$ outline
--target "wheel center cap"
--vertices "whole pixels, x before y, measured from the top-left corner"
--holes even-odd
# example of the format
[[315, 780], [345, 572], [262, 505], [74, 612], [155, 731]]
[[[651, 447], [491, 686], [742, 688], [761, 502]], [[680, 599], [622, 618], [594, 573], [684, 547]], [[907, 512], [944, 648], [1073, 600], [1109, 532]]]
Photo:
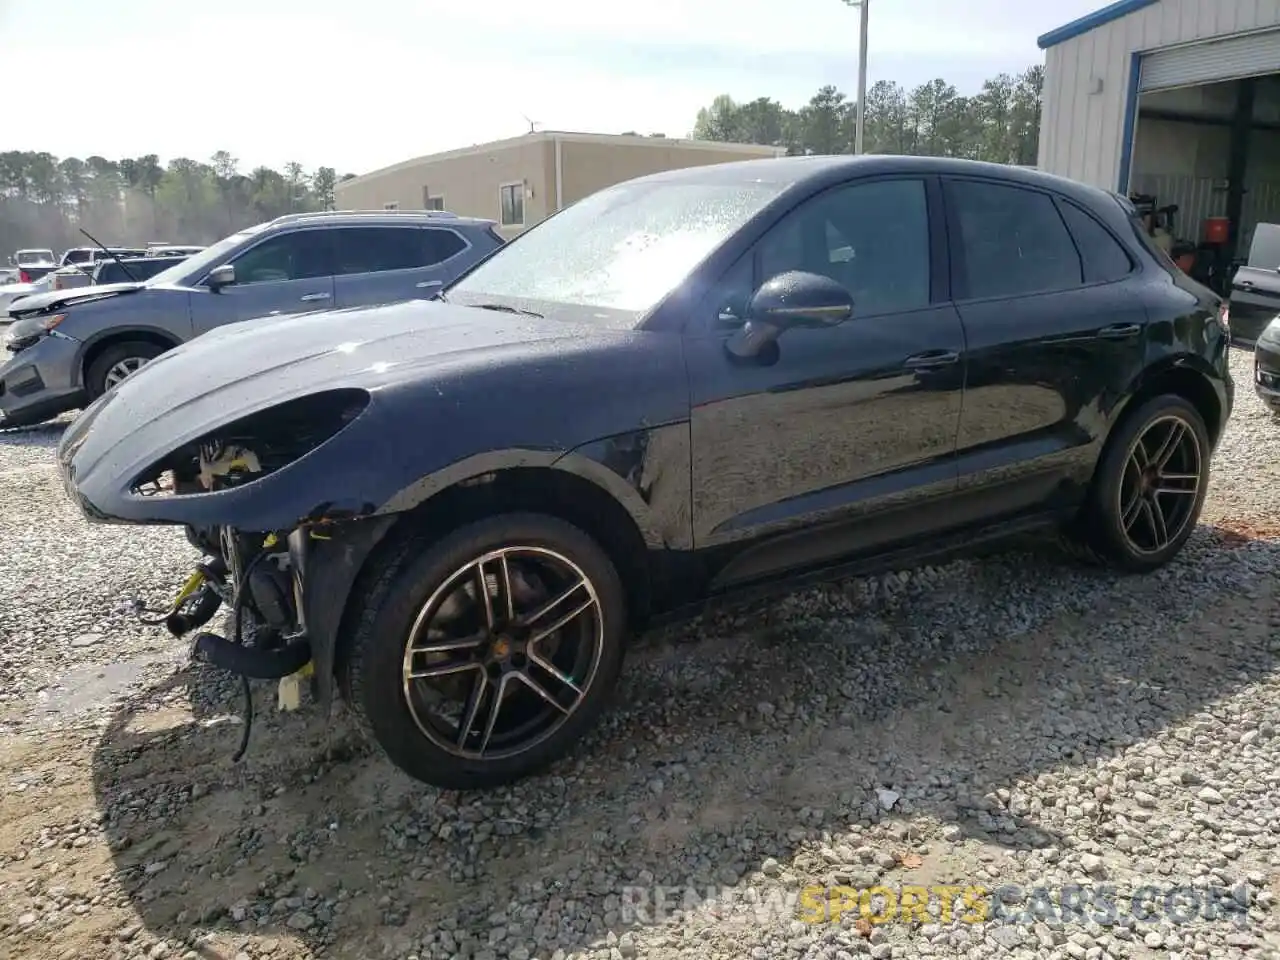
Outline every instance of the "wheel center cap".
[[494, 638], [491, 645], [491, 655], [496, 659], [504, 659], [512, 653], [514, 645], [510, 639], [504, 636], [499, 636]]

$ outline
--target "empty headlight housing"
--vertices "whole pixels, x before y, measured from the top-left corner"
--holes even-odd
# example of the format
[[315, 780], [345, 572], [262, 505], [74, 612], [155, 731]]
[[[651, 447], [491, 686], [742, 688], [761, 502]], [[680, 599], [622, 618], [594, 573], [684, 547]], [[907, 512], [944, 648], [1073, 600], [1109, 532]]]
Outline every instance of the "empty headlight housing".
[[200, 494], [243, 486], [259, 480], [299, 460], [328, 441], [362, 413], [371, 399], [369, 392], [355, 387], [326, 391], [291, 400], [228, 423], [175, 450], [142, 472], [131, 486], [133, 492], [142, 496]]

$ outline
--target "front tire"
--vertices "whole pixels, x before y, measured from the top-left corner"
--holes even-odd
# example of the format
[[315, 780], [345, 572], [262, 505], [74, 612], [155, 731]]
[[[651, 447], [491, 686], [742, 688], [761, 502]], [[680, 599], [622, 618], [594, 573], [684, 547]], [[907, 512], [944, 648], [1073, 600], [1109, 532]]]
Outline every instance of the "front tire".
[[1066, 547], [1081, 560], [1127, 572], [1148, 572], [1163, 566], [1179, 553], [1198, 521], [1208, 488], [1211, 445], [1203, 419], [1196, 407], [1179, 395], [1167, 394], [1150, 399], [1124, 418], [1107, 444], [1098, 465], [1085, 506], [1072, 528], [1063, 535]]
[[613, 692], [623, 661], [627, 615], [623, 587], [614, 565], [595, 541], [578, 528], [550, 516], [526, 513], [496, 516], [461, 527], [436, 542], [418, 538], [386, 565], [362, 599], [362, 614], [338, 677], [344, 696], [365, 729], [395, 765], [417, 780], [444, 789], [485, 789], [507, 784], [537, 771], [564, 755], [595, 724]]
[[85, 385], [90, 401], [96, 400], [111, 388], [131, 375], [147, 363], [164, 352], [164, 348], [154, 343], [143, 341], [128, 341], [107, 346], [90, 364], [85, 375]]

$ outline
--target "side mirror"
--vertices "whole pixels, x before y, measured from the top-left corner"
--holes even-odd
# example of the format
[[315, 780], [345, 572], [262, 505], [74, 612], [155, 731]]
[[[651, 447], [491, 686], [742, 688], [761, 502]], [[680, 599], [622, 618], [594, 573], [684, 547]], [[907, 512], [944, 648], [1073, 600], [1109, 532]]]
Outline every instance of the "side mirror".
[[234, 265], [225, 264], [212, 269], [206, 278], [206, 286], [213, 292], [217, 292], [224, 287], [235, 284], [236, 280]]
[[839, 283], [821, 275], [800, 271], [788, 271], [767, 280], [756, 292], [748, 305], [746, 323], [726, 343], [726, 348], [733, 356], [744, 359], [756, 357], [786, 330], [796, 328], [823, 328], [839, 325], [852, 317], [854, 305], [851, 293]]

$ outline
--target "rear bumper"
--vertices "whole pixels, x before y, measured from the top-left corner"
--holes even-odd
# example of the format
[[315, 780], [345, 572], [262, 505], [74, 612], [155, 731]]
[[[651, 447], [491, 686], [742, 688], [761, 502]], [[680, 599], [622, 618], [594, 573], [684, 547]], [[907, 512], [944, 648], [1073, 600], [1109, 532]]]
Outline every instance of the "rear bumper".
[[39, 423], [84, 405], [86, 398], [83, 388], [77, 381], [77, 357], [80, 344], [69, 338], [47, 336], [26, 350], [10, 355], [0, 368], [0, 427], [22, 426]]

